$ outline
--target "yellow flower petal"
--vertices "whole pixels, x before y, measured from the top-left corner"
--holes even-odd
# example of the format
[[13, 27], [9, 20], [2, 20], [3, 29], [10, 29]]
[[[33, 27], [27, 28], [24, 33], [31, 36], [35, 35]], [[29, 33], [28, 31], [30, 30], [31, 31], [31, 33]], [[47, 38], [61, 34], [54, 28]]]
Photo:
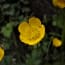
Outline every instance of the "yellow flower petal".
[[60, 8], [64, 8], [65, 6], [65, 0], [52, 0], [53, 5], [59, 7]]
[[29, 24], [28, 23], [24, 21], [25, 22], [20, 23], [18, 27], [18, 30], [21, 34], [24, 30], [24, 32], [29, 29]]
[[41, 26], [41, 22], [39, 18], [33, 17], [32, 16], [29, 20], [29, 24], [34, 27], [37, 27], [35, 26], [40, 27]]
[[57, 38], [54, 38], [53, 41], [53, 46], [58, 47], [60, 47], [62, 45], [62, 41]]
[[0, 61], [3, 59], [4, 55], [4, 48], [3, 50], [0, 46]]

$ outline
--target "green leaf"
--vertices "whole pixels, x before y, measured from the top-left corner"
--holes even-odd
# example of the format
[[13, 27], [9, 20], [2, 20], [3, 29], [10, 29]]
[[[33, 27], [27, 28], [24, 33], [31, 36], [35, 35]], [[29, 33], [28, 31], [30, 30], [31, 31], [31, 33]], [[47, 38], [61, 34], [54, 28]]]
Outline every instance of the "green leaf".
[[51, 42], [49, 37], [47, 37], [47, 34], [46, 36], [43, 42], [42, 41], [43, 45], [42, 43], [42, 49], [44, 53], [47, 53], [49, 49]]
[[10, 38], [11, 34], [13, 30], [13, 25], [10, 21], [10, 23], [8, 23], [4, 26], [2, 27], [1, 32], [5, 37]]
[[63, 26], [63, 16], [61, 15], [55, 15], [54, 17], [53, 15], [53, 20], [52, 25], [54, 26], [58, 26], [56, 27], [62, 28]]
[[11, 65], [12, 57], [13, 56], [5, 56], [3, 60], [0, 65]]
[[48, 45], [51, 43], [47, 42], [43, 42], [43, 47], [42, 47], [44, 52], [48, 52]]
[[27, 55], [27, 57], [25, 65], [40, 65], [41, 61], [41, 50], [36, 48], [35, 47], [32, 51], [31, 55]]
[[4, 42], [6, 43], [3, 43], [5, 49], [9, 49], [11, 45], [12, 44], [8, 42]]

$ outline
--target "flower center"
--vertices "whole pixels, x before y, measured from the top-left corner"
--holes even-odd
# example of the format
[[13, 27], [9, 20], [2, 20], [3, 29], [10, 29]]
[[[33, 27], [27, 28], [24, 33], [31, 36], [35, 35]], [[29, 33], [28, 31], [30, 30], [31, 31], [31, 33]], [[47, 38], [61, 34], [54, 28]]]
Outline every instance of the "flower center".
[[30, 39], [28, 40], [37, 40], [35, 39], [39, 38], [40, 35], [39, 30], [32, 28], [30, 32], [31, 32], [30, 35]]

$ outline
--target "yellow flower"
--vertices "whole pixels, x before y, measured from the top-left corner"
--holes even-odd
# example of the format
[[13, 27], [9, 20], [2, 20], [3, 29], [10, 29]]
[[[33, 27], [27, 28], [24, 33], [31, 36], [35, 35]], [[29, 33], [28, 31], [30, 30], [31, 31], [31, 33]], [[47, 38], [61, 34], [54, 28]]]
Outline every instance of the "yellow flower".
[[4, 48], [3, 50], [0, 46], [0, 61], [3, 59], [4, 55]]
[[53, 46], [58, 47], [60, 47], [62, 45], [62, 41], [57, 38], [53, 38]]
[[64, 8], [65, 6], [65, 0], [52, 0], [53, 5], [59, 7], [60, 8]]
[[40, 42], [43, 37], [44, 39], [45, 33], [45, 26], [42, 24], [41, 23], [40, 19], [35, 17], [32, 17], [30, 18], [28, 23], [24, 21], [25, 22], [20, 23], [18, 27], [18, 31], [20, 32], [19, 39], [22, 41], [20, 42], [24, 42], [26, 44], [31, 45], [35, 45]]

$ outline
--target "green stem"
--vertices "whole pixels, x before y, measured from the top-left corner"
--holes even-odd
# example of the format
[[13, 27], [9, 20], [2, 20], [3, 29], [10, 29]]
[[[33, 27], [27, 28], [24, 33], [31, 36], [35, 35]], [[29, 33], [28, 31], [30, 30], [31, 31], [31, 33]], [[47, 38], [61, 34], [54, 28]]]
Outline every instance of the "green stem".
[[65, 12], [63, 10], [63, 22], [62, 20], [63, 24], [62, 35], [62, 42], [64, 46], [65, 40]]
[[65, 21], [64, 24], [62, 34], [62, 41], [64, 45], [65, 42]]
[[18, 51], [19, 51], [18, 48], [18, 46], [16, 40], [15, 33], [13, 31], [13, 41], [16, 47], [15, 52], [16, 50], [17, 56], [17, 60], [18, 58], [19, 63], [21, 63], [20, 55]]

